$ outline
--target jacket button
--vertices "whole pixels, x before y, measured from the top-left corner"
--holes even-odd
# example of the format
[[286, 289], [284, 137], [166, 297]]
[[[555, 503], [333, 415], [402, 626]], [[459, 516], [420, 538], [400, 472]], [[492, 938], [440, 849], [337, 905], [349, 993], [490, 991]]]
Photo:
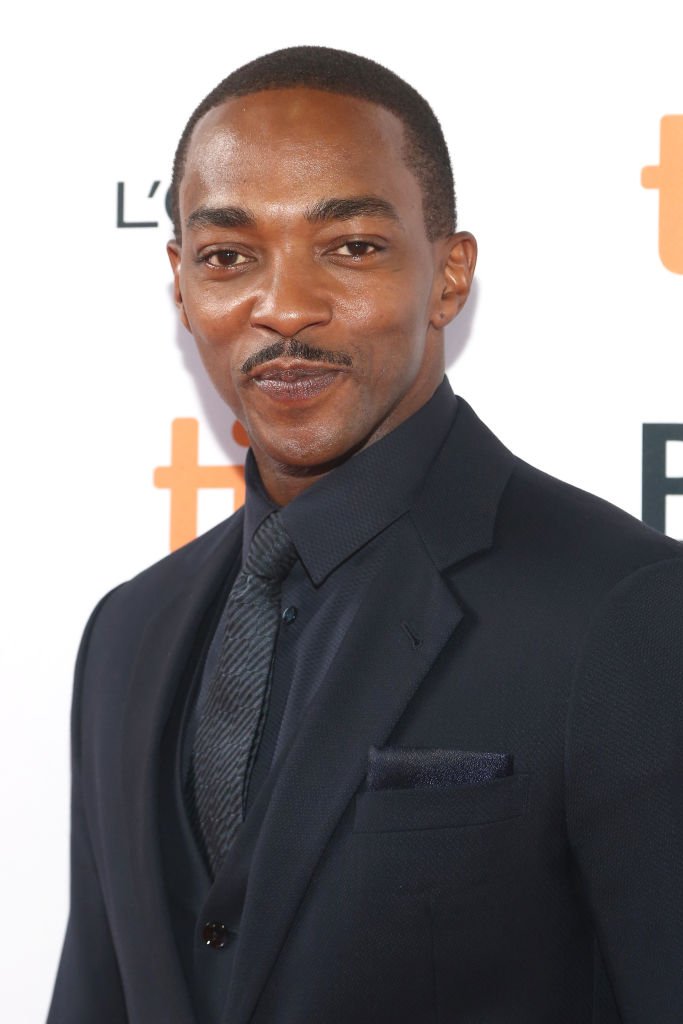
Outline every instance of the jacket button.
[[207, 946], [217, 950], [223, 949], [227, 942], [227, 931], [223, 923], [215, 921], [211, 921], [206, 923], [203, 928], [202, 935], [203, 940]]

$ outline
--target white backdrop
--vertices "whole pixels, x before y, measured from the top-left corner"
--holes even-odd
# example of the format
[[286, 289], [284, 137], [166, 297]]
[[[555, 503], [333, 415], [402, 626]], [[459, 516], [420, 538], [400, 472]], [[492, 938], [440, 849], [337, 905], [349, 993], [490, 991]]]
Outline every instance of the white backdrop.
[[[682, 313], [683, 305], [683, 119], [670, 119], [662, 169], [641, 177], [642, 167], [659, 165], [661, 117], [683, 114], [680, 48], [683, 9], [679, 3], [576, 2], [562, 6], [538, 0], [417, 5], [407, 18], [391, 4], [350, 1], [334, 8], [303, 0], [259, 5], [149, 3], [120, 0], [113, 7], [29, 1], [4, 15], [1, 69], [5, 143], [2, 173], [2, 260], [4, 360], [1, 388], [3, 497], [2, 792], [5, 826], [1, 849], [0, 1014], [5, 1021], [40, 1022], [47, 1008], [67, 913], [68, 717], [73, 659], [85, 617], [101, 593], [169, 551], [169, 490], [154, 486], [154, 469], [169, 465], [173, 419], [199, 420], [199, 462], [209, 466], [237, 465], [245, 452], [231, 437], [232, 419], [204, 381], [189, 337], [176, 324], [164, 245], [170, 232], [163, 204], [176, 140], [194, 106], [225, 74], [248, 59], [281, 46], [312, 42], [351, 49], [385, 63], [425, 93], [442, 121], [453, 155], [462, 225], [480, 240], [478, 283], [470, 305], [448, 336], [451, 382], [517, 454], [640, 515], [643, 423], [677, 424], [681, 439], [667, 445], [667, 475], [683, 478]], [[200, 530], [231, 512], [234, 493], [221, 488], [199, 491]], [[667, 499], [667, 532], [683, 538], [683, 494]], [[123, 220], [158, 222], [154, 227], [117, 227], [117, 181], [123, 183]]]

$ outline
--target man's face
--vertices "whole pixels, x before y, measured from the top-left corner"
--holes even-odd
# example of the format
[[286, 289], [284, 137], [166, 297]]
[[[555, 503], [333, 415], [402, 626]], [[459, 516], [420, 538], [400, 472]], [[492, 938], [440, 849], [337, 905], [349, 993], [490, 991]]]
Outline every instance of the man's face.
[[464, 234], [430, 243], [425, 230], [420, 187], [402, 157], [403, 129], [396, 117], [375, 104], [306, 88], [262, 92], [230, 100], [206, 114], [193, 133], [180, 192], [182, 245], [169, 244], [179, 308], [214, 385], [246, 429], [265, 482], [274, 474], [313, 478], [391, 430], [428, 400], [443, 376], [443, 328], [465, 302], [475, 258], [474, 240]]

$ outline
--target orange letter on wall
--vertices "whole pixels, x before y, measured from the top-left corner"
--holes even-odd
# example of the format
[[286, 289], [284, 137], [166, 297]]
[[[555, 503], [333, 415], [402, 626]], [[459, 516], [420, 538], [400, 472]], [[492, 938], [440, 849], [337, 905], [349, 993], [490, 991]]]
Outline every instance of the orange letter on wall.
[[660, 165], [643, 167], [641, 178], [642, 187], [659, 189], [659, 254], [662, 262], [667, 269], [675, 273], [683, 274], [683, 115], [669, 115], [661, 118], [660, 139]]
[[172, 422], [171, 466], [157, 467], [154, 472], [154, 485], [158, 488], [168, 488], [170, 492], [170, 547], [172, 552], [197, 537], [197, 517], [198, 493], [200, 489], [213, 488], [234, 489], [234, 510], [244, 503], [245, 494], [244, 467], [240, 465], [210, 466], [199, 466], [198, 439], [198, 421], [193, 418], [179, 418]]

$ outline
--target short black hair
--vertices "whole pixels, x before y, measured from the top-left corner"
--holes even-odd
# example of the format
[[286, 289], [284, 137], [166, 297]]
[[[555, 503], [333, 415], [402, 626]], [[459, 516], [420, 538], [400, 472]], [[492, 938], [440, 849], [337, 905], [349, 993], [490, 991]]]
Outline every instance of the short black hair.
[[304, 87], [357, 98], [378, 104], [398, 117], [404, 128], [404, 160], [417, 179], [422, 192], [425, 227], [430, 240], [447, 236], [456, 230], [456, 205], [452, 170], [447, 146], [439, 122], [426, 100], [411, 86], [390, 70], [370, 59], [348, 52], [327, 47], [297, 46], [278, 50], [253, 60], [234, 71], [209, 93], [192, 114], [181, 136], [175, 155], [171, 188], [171, 213], [176, 239], [180, 242], [182, 231], [179, 208], [179, 188], [184, 173], [188, 147], [195, 125], [208, 112], [230, 98], [270, 90]]

